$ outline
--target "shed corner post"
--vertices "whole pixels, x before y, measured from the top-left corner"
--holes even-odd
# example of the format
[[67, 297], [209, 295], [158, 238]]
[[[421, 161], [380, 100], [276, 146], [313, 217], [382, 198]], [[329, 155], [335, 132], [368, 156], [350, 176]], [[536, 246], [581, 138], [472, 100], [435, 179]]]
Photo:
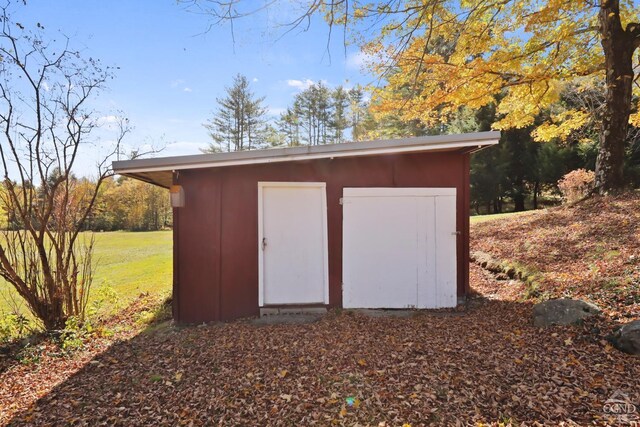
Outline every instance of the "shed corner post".
[[[173, 243], [172, 247], [173, 257], [172, 306], [172, 316], [175, 322], [180, 322], [181, 319], [180, 314], [179, 291], [179, 208], [173, 207], [172, 211], [173, 219], [172, 217], [173, 228], [172, 232], [173, 236]], [[173, 177], [172, 182], [175, 186], [178, 184], [179, 176], [177, 172], [173, 170]]]

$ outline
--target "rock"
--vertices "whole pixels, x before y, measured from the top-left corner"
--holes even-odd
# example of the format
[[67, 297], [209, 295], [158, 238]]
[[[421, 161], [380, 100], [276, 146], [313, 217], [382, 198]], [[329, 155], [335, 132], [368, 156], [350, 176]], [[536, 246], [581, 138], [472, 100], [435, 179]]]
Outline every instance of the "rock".
[[485, 269], [495, 273], [499, 273], [503, 272], [502, 266], [499, 261], [495, 260], [490, 254], [480, 251], [474, 251], [470, 253], [470, 259]]
[[607, 340], [617, 349], [626, 353], [636, 355], [640, 355], [640, 320], [635, 320], [616, 329], [613, 334], [607, 336]]
[[499, 273], [495, 276], [496, 280], [502, 281], [506, 281], [510, 279], [510, 278], [507, 274], [503, 273]]
[[536, 304], [533, 309], [534, 325], [538, 327], [546, 327], [552, 325], [563, 325], [580, 324], [584, 319], [598, 314], [601, 312], [600, 308], [593, 304], [581, 300], [563, 299], [555, 299]]

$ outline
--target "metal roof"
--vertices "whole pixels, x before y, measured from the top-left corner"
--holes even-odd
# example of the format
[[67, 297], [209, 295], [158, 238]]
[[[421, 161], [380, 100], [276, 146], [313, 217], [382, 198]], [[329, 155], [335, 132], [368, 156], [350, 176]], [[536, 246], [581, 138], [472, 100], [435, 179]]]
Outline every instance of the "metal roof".
[[445, 151], [468, 148], [473, 149], [498, 144], [501, 132], [491, 131], [462, 134], [429, 136], [398, 139], [355, 142], [310, 146], [304, 146], [220, 153], [140, 159], [113, 162], [113, 169], [117, 174], [129, 176], [164, 187], [170, 187], [172, 180], [172, 172], [182, 170], [268, 163], [310, 160], [315, 159], [431, 151]]

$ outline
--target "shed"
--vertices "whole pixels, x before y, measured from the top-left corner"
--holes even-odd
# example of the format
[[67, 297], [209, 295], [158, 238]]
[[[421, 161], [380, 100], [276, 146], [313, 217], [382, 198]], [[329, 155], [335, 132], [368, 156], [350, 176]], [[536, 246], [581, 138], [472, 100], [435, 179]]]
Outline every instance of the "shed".
[[469, 162], [471, 153], [483, 147], [498, 143], [500, 132], [480, 132], [460, 135], [429, 136], [401, 139], [133, 160], [113, 162], [115, 172], [167, 188], [179, 189], [184, 195], [184, 205], [174, 208], [174, 227], [173, 316], [178, 322], [191, 323], [236, 319], [287, 308], [434, 308], [455, 307], [469, 292]]

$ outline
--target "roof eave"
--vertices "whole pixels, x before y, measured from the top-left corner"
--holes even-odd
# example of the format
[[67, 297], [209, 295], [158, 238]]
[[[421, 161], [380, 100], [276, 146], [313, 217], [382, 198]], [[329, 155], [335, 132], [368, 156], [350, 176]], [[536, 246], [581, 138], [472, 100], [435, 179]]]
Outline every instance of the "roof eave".
[[452, 150], [470, 148], [474, 149], [497, 144], [500, 136], [500, 132], [480, 132], [471, 134], [434, 136], [383, 141], [359, 142], [331, 145], [261, 150], [219, 154], [209, 154], [133, 160], [114, 162], [113, 167], [116, 173], [126, 175], [141, 173], [244, 165], [309, 160], [318, 159], [415, 152]]

